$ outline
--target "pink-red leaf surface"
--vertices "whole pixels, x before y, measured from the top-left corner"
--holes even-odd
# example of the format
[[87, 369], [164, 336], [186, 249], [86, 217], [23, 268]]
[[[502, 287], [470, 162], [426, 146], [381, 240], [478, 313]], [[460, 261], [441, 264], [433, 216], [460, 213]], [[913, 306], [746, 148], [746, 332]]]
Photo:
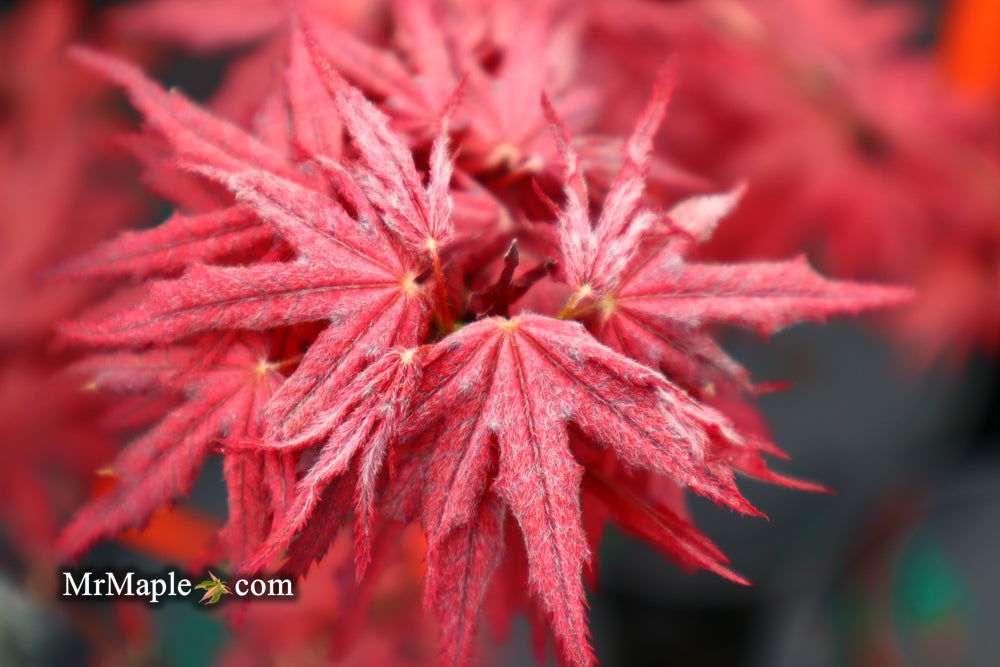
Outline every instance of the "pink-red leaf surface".
[[589, 664], [581, 569], [590, 556], [581, 523], [579, 498], [582, 469], [570, 448], [568, 430], [571, 424], [608, 449], [628, 468], [658, 471], [717, 502], [745, 512], [754, 511], [736, 489], [729, 469], [711, 456], [710, 438], [740, 439], [723, 416], [696, 403], [657, 374], [597, 343], [579, 324], [533, 315], [524, 315], [513, 319], [491, 318], [472, 324], [440, 342], [427, 353], [417, 404], [407, 426], [420, 449], [430, 450], [423, 458], [423, 520], [428, 538], [428, 570], [435, 572], [438, 545], [476, 516], [481, 499], [488, 493], [500, 499], [518, 521], [529, 558], [529, 581], [533, 591], [541, 600], [570, 659], [574, 664]]
[[[246, 439], [257, 437], [260, 431], [260, 407], [270, 398], [282, 377], [267, 363], [266, 348], [262, 349], [262, 339], [236, 344], [205, 343], [197, 347], [135, 355], [126, 352], [118, 362], [141, 375], [155, 374], [162, 391], [183, 391], [187, 399], [152, 429], [128, 446], [112, 465], [111, 472], [121, 481], [114, 492], [93, 501], [79, 512], [60, 537], [60, 550], [65, 555], [76, 556], [97, 540], [118, 534], [127, 528], [141, 526], [153, 512], [189, 491], [204, 459], [221, 438]], [[231, 518], [231, 532], [241, 526], [245, 530], [260, 531], [254, 517], [239, 511]], [[128, 384], [117, 370], [115, 379], [105, 377], [105, 385], [113, 389]], [[247, 547], [241, 543], [237, 548], [244, 551]], [[139, 382], [150, 382], [148, 376]]]

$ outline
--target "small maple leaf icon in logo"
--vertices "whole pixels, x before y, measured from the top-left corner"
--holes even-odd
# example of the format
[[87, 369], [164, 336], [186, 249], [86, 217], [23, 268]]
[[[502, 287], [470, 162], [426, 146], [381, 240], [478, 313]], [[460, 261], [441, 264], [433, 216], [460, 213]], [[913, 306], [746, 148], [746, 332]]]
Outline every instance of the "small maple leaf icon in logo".
[[205, 604], [214, 604], [218, 602], [223, 595], [231, 594], [231, 591], [225, 582], [221, 581], [216, 575], [209, 571], [210, 579], [200, 582], [194, 589], [204, 589], [206, 591], [199, 602]]

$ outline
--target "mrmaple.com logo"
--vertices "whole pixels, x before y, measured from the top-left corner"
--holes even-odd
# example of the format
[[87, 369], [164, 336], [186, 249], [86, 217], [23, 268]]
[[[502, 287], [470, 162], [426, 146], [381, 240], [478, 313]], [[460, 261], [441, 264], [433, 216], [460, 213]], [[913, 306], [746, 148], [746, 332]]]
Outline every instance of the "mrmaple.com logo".
[[230, 583], [209, 572], [208, 577], [196, 584], [190, 579], [169, 570], [157, 576], [144, 576], [135, 571], [62, 570], [62, 597], [83, 599], [120, 598], [136, 599], [154, 605], [165, 599], [190, 597], [193, 593], [200, 595], [199, 602], [203, 604], [216, 604], [225, 596], [233, 596], [237, 598], [283, 598], [294, 597], [293, 582], [288, 578], [239, 578]]

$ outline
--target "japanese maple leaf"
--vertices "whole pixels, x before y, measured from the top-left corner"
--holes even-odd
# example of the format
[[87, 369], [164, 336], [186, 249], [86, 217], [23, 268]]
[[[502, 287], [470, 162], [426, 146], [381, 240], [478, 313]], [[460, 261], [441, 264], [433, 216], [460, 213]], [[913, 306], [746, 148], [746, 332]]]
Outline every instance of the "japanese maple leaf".
[[283, 386], [273, 405], [285, 418], [280, 427], [291, 432], [306, 424], [324, 398], [319, 394], [336, 387], [369, 361], [373, 350], [416, 343], [423, 334], [429, 316], [426, 301], [416, 278], [419, 270], [411, 257], [392, 239], [377, 217], [359, 225], [334, 199], [266, 172], [246, 172], [228, 177], [230, 188], [296, 250], [297, 261], [258, 264], [246, 267], [215, 267], [195, 265], [177, 280], [152, 282], [147, 297], [136, 307], [98, 322], [74, 324], [67, 329], [69, 336], [101, 344], [167, 343], [201, 331], [234, 328], [264, 329], [298, 322], [327, 321], [328, 326], [310, 347], [295, 374]]
[[412, 153], [400, 136], [389, 127], [389, 119], [363, 96], [360, 90], [349, 84], [327, 62], [311, 34], [295, 31], [295, 42], [304, 41], [313, 60], [313, 65], [322, 73], [321, 81], [350, 134], [364, 169], [358, 172], [369, 181], [363, 189], [369, 200], [383, 215], [385, 223], [412, 246], [436, 254], [438, 248], [449, 240], [453, 230], [450, 212], [449, 188], [453, 166], [447, 148], [449, 125], [457, 100], [454, 96], [446, 107], [431, 152], [428, 185], [424, 186], [414, 164]]
[[571, 145], [566, 129], [547, 100], [542, 100], [550, 123], [554, 128], [565, 164], [564, 189], [566, 203], [557, 220], [559, 239], [567, 280], [579, 299], [590, 295], [603, 296], [617, 280], [638, 245], [642, 235], [653, 219], [650, 213], [637, 210], [645, 188], [645, 177], [649, 167], [653, 139], [664, 114], [669, 93], [667, 79], [665, 74], [654, 91], [654, 95], [625, 146], [625, 160], [605, 199], [600, 217], [595, 224], [591, 224], [587, 190], [579, 159]]
[[[451, 171], [445, 140], [446, 121], [432, 152], [426, 190], [407, 149], [391, 131], [384, 116], [317, 57], [313, 62], [330, 98], [358, 147], [365, 169], [350, 171], [318, 155], [320, 166], [354, 214], [348, 213], [340, 201], [305, 184], [279, 175], [289, 171], [283, 163], [270, 163], [277, 171], [247, 170], [246, 148], [233, 158], [224, 153], [226, 141], [201, 142], [189, 151], [178, 144], [186, 157], [202, 160], [197, 171], [225, 184], [257, 217], [265, 221], [296, 253], [297, 261], [233, 267], [192, 266], [179, 280], [152, 282], [147, 298], [137, 307], [101, 322], [70, 326], [70, 336], [100, 344], [166, 343], [200, 331], [233, 327], [263, 329], [300, 322], [326, 321], [330, 324], [310, 348], [297, 371], [282, 388], [271, 407], [273, 431], [289, 434], [305, 426], [327, 396], [383, 349], [418, 343], [426, 326], [429, 308], [417, 278], [450, 234], [448, 185]], [[170, 108], [179, 107], [201, 127], [213, 128], [223, 123], [174, 99]]]
[[[266, 341], [258, 336], [235, 340], [228, 336], [193, 346], [165, 348], [136, 353], [121, 352], [88, 361], [96, 386], [109, 391], [127, 393], [155, 388], [167, 393], [180, 393], [185, 399], [159, 423], [128, 446], [109, 469], [120, 481], [114, 492], [96, 499], [79, 511], [59, 539], [60, 552], [74, 557], [99, 539], [116, 535], [127, 528], [143, 525], [154, 511], [189, 492], [205, 458], [221, 439], [252, 439], [260, 436], [261, 410], [284, 378], [268, 360]], [[231, 512], [229, 532], [241, 530], [262, 532], [270, 507], [263, 501], [247, 502], [240, 496], [241, 477], [227, 460], [227, 481], [231, 486]], [[238, 547], [237, 553], [255, 548], [259, 540], [247, 536], [245, 545], [232, 538], [229, 542]], [[269, 484], [282, 478], [269, 475]]]
[[[741, 440], [722, 415], [697, 403], [658, 374], [599, 344], [579, 323], [561, 321], [528, 313], [513, 319], [489, 318], [466, 326], [426, 352], [417, 401], [403, 429], [402, 442], [425, 454], [415, 459], [422, 496], [422, 517], [428, 541], [428, 589], [442, 620], [458, 614], [459, 621], [445, 620], [455, 635], [446, 645], [456, 661], [467, 651], [478, 607], [489, 579], [481, 559], [499, 549], [501, 507], [517, 519], [529, 557], [529, 584], [543, 604], [571, 663], [590, 664], [590, 650], [587, 646], [581, 569], [589, 556], [581, 522], [579, 499], [582, 469], [569, 447], [569, 423], [612, 451], [627, 468], [660, 471], [699, 494], [743, 512], [756, 513], [737, 491], [729, 468], [711, 455], [710, 439]], [[480, 531], [476, 521], [486, 522]]]
[[686, 199], [665, 213], [639, 209], [653, 136], [663, 113], [664, 95], [662, 81], [627, 144], [628, 157], [606, 196], [598, 220], [592, 224], [585, 183], [577, 167], [578, 159], [555, 112], [548, 111], [566, 161], [565, 205], [559, 213], [557, 227], [568, 284], [575, 290], [563, 314], [581, 316], [594, 312], [593, 329], [600, 340], [635, 359], [661, 369], [692, 392], [714, 394], [713, 382], [727, 382], [752, 391], [748, 374], [716, 344], [708, 327], [720, 324], [741, 326], [768, 335], [796, 322], [815, 321], [905, 302], [913, 296], [907, 289], [824, 279], [813, 271], [802, 257], [790, 261], [735, 264], [705, 264], [686, 261], [691, 250], [711, 238], [720, 220], [736, 206], [745, 188], [741, 186], [728, 193]]
[[[183, 209], [162, 228], [118, 239], [72, 268], [82, 274], [142, 278], [142, 284], [64, 329], [69, 338], [99, 346], [144, 347], [142, 352], [109, 355], [129, 387], [142, 393], [171, 388], [183, 393], [179, 414], [220, 400], [198, 373], [211, 375], [214, 362], [187, 363], [185, 372], [140, 370], [145, 363], [222, 339], [217, 355], [233, 354], [252, 329], [274, 381], [268, 397], [218, 406], [218, 412], [245, 414], [254, 427], [235, 430], [211, 412], [202, 438], [181, 438], [182, 477], [157, 468], [162, 488], [134, 483], [141, 511], [182, 491], [202, 442], [224, 440], [231, 513], [224, 539], [238, 566], [256, 570], [285, 551], [282, 570], [300, 576], [325, 554], [354, 515], [357, 574], [378, 562], [379, 545], [393, 538], [397, 519], [420, 520], [427, 542], [425, 600], [441, 619], [447, 661], [460, 665], [470, 658], [480, 607], [496, 593], [543, 623], [547, 617], [568, 663], [590, 665], [581, 574], [608, 518], [687, 565], [707, 568], [739, 582], [720, 552], [687, 521], [679, 498], [684, 488], [744, 513], [756, 513], [734, 485], [734, 470], [780, 482], [761, 459], [774, 445], [700, 401], [715, 394], [717, 403], [751, 387], [745, 372], [714, 343], [709, 326], [732, 323], [768, 333], [787, 324], [899, 301], [902, 291], [823, 280], [799, 262], [715, 266], [693, 262], [690, 254], [739, 199], [739, 192], [693, 199], [665, 211], [646, 191], [653, 142], [669, 93], [662, 81], [607, 179], [609, 160], [601, 157], [602, 210], [593, 218], [582, 164], [551, 103], [538, 104], [547, 88], [564, 114], [589, 91], [576, 85], [564, 96], [562, 84], [574, 80], [572, 27], [557, 10], [563, 3], [500, 3], [486, 20], [476, 15], [478, 1], [451, 6], [423, 1], [393, 3], [394, 47], [374, 46], [303, 9], [305, 20], [292, 16], [283, 78], [266, 84], [248, 131], [157, 87], [134, 68], [90, 53], [81, 58], [126, 87], [150, 129], [135, 145]], [[558, 162], [566, 164], [564, 197], [543, 217], [552, 177], [546, 172], [533, 193], [520, 175]], [[91, 508], [82, 515], [84, 539], [105, 530]], [[246, 380], [247, 368], [229, 363], [219, 377]], [[107, 531], [138, 519], [125, 512]], [[113, 386], [116, 369], [102, 378]]]
[[909, 289], [825, 279], [812, 270], [804, 257], [783, 261], [734, 264], [712, 264], [688, 261], [687, 256], [698, 244], [709, 237], [720, 217], [737, 204], [740, 190], [731, 193], [697, 198], [683, 202], [667, 213], [669, 222], [692, 237], [679, 239], [671, 234], [649, 235], [615, 287], [597, 301], [594, 326], [600, 340], [654, 367], [658, 367], [696, 392], [714, 393], [713, 383], [731, 383], [745, 390], [753, 390], [748, 374], [715, 343], [710, 329], [714, 325], [734, 325], [769, 335], [797, 322], [824, 320], [909, 301], [913, 295]]
[[384, 461], [417, 390], [421, 369], [416, 349], [389, 351], [349, 382], [316, 417], [313, 423], [294, 439], [260, 447], [266, 452], [295, 450], [319, 442], [321, 447], [308, 471], [297, 485], [294, 496], [269, 539], [265, 548], [247, 568], [252, 571], [266, 564], [278, 550], [287, 546], [312, 517], [324, 494], [337, 493], [343, 489], [328, 489], [334, 479], [344, 474], [352, 464], [356, 465], [354, 502], [356, 509], [356, 558], [359, 579], [367, 567], [371, 553], [371, 534], [375, 511], [375, 501]]

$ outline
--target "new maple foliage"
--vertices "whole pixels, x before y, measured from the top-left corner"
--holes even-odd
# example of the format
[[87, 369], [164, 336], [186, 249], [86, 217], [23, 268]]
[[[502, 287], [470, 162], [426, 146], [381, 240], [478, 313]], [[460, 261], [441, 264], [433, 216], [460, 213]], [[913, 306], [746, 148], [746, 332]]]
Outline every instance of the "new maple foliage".
[[[525, 3], [514, 0], [324, 2], [320, 0], [144, 0], [116, 11], [115, 25], [123, 32], [205, 53], [238, 46], [248, 47], [213, 100], [213, 107], [240, 122], [250, 122], [270, 84], [273, 61], [285, 47], [281, 13], [288, 5], [313, 17], [327, 56], [346, 77], [379, 102], [403, 134], [426, 138], [459, 72], [468, 72], [470, 92], [459, 122], [466, 125], [461, 159], [484, 168], [548, 170], [556, 150], [535, 100], [545, 89], [569, 123], [591, 180], [605, 188], [620, 166], [621, 152], [611, 136], [626, 131], [644, 100], [642, 81], [652, 81], [665, 52], [682, 64], [683, 89], [650, 171], [647, 195], [663, 204], [677, 195], [747, 178], [754, 186], [729, 223], [697, 254], [716, 260], [773, 259], [804, 251], [836, 276], [896, 281], [920, 286], [920, 296], [898, 321], [897, 337], [927, 360], [946, 355], [959, 362], [975, 349], [995, 352], [1000, 344], [1000, 318], [995, 316], [1000, 176], [996, 114], [989, 100], [969, 98], [947, 82], [932, 50], [913, 46], [923, 40], [924, 20], [914, 1], [824, 0], [553, 0]], [[986, 31], [982, 40], [949, 39], [970, 49], [996, 40]], [[973, 71], [991, 77], [991, 58], [977, 57]], [[988, 15], [979, 30], [989, 31]]]
[[[98, 389], [125, 394], [169, 393], [181, 396], [181, 402], [164, 415], [162, 421], [129, 446], [114, 463], [114, 474], [121, 480], [114, 492], [96, 499], [77, 515], [61, 536], [60, 547], [70, 553], [78, 552], [97, 539], [115, 535], [129, 527], [143, 524], [152, 510], [189, 491], [205, 459], [221, 435], [244, 440], [260, 438], [261, 411], [283, 379], [276, 365], [267, 363], [268, 341], [260, 335], [242, 336], [231, 334], [189, 345], [97, 356], [80, 364], [76, 370], [89, 373]], [[228, 557], [238, 561], [247, 558], [264, 541], [274, 508], [281, 508], [293, 482], [291, 460], [278, 453], [228, 455], [224, 467], [229, 499], [230, 517], [220, 536]]]
[[[723, 555], [684, 517], [679, 488], [745, 514], [759, 514], [737, 490], [735, 472], [808, 488], [768, 470], [761, 455], [779, 450], [709, 403], [720, 395], [754, 390], [747, 373], [716, 344], [709, 326], [736, 325], [769, 334], [791, 324], [900, 303], [910, 297], [906, 289], [825, 280], [800, 260], [750, 264], [708, 264], [688, 261], [688, 255], [738, 203], [740, 191], [688, 199], [669, 209], [644, 196], [653, 140], [670, 96], [669, 76], [658, 86], [617, 161], [617, 176], [601, 179], [609, 163], [580, 153], [562, 121], [572, 89], [550, 103], [542, 93], [555, 91], [548, 72], [534, 73], [516, 57], [505, 60], [493, 84], [484, 81], [492, 55], [471, 48], [456, 62], [441, 62], [449, 37], [437, 34], [417, 11], [431, 4], [400, 3], [413, 12], [414, 65], [435, 79], [400, 70], [380, 83], [401, 96], [434, 91], [417, 115], [349, 83], [346, 63], [331, 59], [330, 26], [291, 20], [285, 76], [261, 104], [249, 132], [158, 86], [126, 62], [83, 49], [76, 59], [123, 86], [146, 119], [146, 134], [133, 142], [157, 191], [173, 199], [180, 209], [159, 228], [127, 233], [60, 269], [64, 275], [131, 279], [121, 293], [61, 330], [70, 341], [109, 349], [77, 367], [109, 391], [175, 396], [178, 406], [123, 452], [112, 467], [122, 481], [115, 494], [84, 507], [63, 535], [62, 547], [70, 556], [145, 519], [188, 491], [205, 456], [217, 446], [223, 453], [231, 508], [220, 555], [246, 571], [276, 565], [302, 575], [354, 518], [358, 577], [378, 554], [372, 543], [400, 522], [419, 522], [426, 540], [425, 601], [441, 621], [443, 661], [462, 665], [471, 658], [480, 608], [546, 619], [567, 663], [591, 665], [582, 574], [607, 519], [650, 541], [684, 565], [706, 568], [739, 582]], [[513, 108], [494, 96], [506, 77], [523, 88]], [[552, 47], [553, 33], [541, 19], [531, 22], [542, 51]], [[600, 212], [594, 220], [587, 180], [593, 175]], [[503, 120], [504, 133], [489, 134], [490, 122]]]

